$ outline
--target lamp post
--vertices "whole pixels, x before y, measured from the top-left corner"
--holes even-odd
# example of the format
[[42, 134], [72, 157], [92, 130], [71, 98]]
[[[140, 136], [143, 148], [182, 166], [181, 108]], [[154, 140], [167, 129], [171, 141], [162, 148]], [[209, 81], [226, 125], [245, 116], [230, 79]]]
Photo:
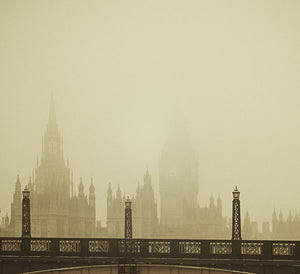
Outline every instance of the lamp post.
[[130, 200], [128, 196], [127, 199], [125, 202], [125, 238], [127, 239], [131, 239], [132, 237], [132, 211], [131, 206], [132, 202]]
[[240, 193], [237, 187], [237, 185], [232, 193], [233, 194], [233, 198], [232, 205], [233, 203], [232, 215], [232, 240], [236, 240], [240, 241], [241, 239], [241, 227], [240, 208], [240, 201], [239, 196], [240, 198]]
[[30, 192], [27, 187], [26, 185], [25, 188], [22, 192], [23, 193], [22, 206], [22, 237], [25, 237], [30, 238], [31, 236], [31, 231], [30, 212]]

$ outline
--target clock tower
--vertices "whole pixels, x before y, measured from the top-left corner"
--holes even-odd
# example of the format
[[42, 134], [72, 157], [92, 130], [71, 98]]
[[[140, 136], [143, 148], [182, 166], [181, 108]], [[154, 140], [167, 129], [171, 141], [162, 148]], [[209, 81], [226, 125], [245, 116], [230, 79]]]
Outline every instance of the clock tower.
[[169, 236], [179, 237], [183, 228], [186, 227], [188, 222], [193, 222], [197, 209], [198, 184], [197, 171], [197, 162], [195, 153], [188, 138], [184, 125], [179, 119], [171, 121], [170, 126], [169, 135], [166, 144], [162, 150], [159, 165], [159, 178], [160, 200], [160, 218], [163, 231], [169, 231]]

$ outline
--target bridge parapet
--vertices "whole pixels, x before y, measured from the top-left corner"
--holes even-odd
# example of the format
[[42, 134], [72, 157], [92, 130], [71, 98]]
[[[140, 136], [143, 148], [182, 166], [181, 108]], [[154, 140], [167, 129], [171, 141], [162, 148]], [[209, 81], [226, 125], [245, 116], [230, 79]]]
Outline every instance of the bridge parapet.
[[243, 240], [239, 241], [231, 240], [202, 240], [180, 239], [143, 239], [91, 238], [0, 238], [0, 255], [37, 256], [68, 256], [91, 257], [136, 257], [134, 258], [149, 257], [184, 258], [218, 258], [222, 259], [226, 258], [231, 259], [251, 258], [255, 259], [274, 260], [300, 260], [300, 241], [265, 241]]

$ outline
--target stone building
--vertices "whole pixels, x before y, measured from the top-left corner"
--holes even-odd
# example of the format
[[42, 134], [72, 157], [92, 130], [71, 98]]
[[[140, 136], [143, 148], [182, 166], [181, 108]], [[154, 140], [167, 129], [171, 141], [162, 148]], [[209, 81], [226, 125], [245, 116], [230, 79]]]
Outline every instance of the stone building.
[[216, 205], [211, 194], [209, 206], [201, 208], [198, 203], [198, 192], [199, 188], [198, 177], [198, 165], [195, 152], [189, 140], [188, 135], [180, 118], [171, 121], [169, 135], [166, 143], [162, 150], [159, 165], [159, 180], [160, 202], [160, 236], [171, 238], [225, 238], [229, 235], [229, 228], [227, 227], [226, 218], [222, 216], [222, 203], [219, 195]]
[[[73, 177], [69, 167], [64, 160], [62, 138], [57, 125], [53, 99], [51, 98], [49, 117], [45, 133], [43, 138], [42, 153], [40, 163], [38, 163], [32, 177], [29, 178], [28, 187], [30, 191], [31, 207], [31, 228], [33, 237], [90, 237], [94, 236], [96, 223], [95, 200], [95, 189], [92, 181], [89, 190], [89, 196], [85, 196], [82, 178], [80, 182], [77, 196], [73, 190]], [[21, 201], [22, 197], [21, 190], [21, 184], [18, 176], [15, 186], [11, 208], [11, 215], [9, 227], [9, 234], [12, 236], [21, 236]]]
[[[160, 223], [158, 220], [157, 204], [155, 200], [154, 192], [148, 168], [144, 177], [144, 181], [143, 185], [137, 187], [136, 194], [132, 201], [133, 227], [133, 237], [144, 238], [150, 237], [169, 238], [226, 238], [230, 237], [230, 230], [227, 224], [227, 220], [222, 214], [222, 203], [219, 195], [216, 202], [211, 194], [209, 206], [201, 208], [198, 203], [198, 176], [196, 156], [183, 127], [178, 127], [173, 122], [167, 142], [161, 153], [159, 164], [159, 181], [160, 203]], [[121, 198], [121, 192], [119, 186], [115, 196], [112, 195], [111, 187], [109, 185], [107, 199], [107, 220], [108, 236], [123, 237], [124, 225], [124, 205], [125, 197]]]
[[[157, 204], [155, 200], [153, 187], [148, 169], [144, 177], [144, 181], [142, 186], [138, 185], [135, 197], [131, 198], [132, 204], [133, 235], [136, 238], [146, 238], [157, 237], [159, 232], [157, 212]], [[120, 187], [119, 185], [115, 195], [113, 195], [112, 190], [110, 184], [107, 193], [107, 235], [110, 237], [124, 237], [124, 212], [125, 194], [122, 198]]]
[[300, 214], [296, 213], [294, 217], [290, 211], [289, 214], [285, 220], [281, 209], [278, 216], [274, 208], [274, 211], [272, 217], [272, 239], [281, 240], [300, 240]]
[[108, 188], [107, 195], [107, 236], [110, 237], [124, 237], [124, 209], [125, 197], [122, 197], [121, 194], [120, 186], [118, 184], [118, 188], [115, 195], [113, 195], [110, 183]]
[[133, 216], [133, 235], [138, 238], [153, 238], [159, 236], [159, 230], [157, 212], [157, 204], [155, 199], [153, 186], [151, 181], [151, 177], [147, 168], [146, 172], [142, 186], [138, 185], [136, 192], [136, 196], [133, 200], [132, 208]]

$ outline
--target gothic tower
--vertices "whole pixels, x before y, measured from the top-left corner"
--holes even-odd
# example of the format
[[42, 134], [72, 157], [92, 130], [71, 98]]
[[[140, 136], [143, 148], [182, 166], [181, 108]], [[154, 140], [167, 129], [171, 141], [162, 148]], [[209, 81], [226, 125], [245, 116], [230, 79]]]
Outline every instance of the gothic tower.
[[[159, 179], [160, 201], [161, 215], [160, 213], [161, 226], [166, 233], [164, 234], [174, 237], [179, 236], [177, 232], [190, 222], [193, 223], [194, 221], [197, 208], [198, 184], [197, 173], [197, 162], [195, 153], [188, 138], [183, 124], [180, 120], [180, 118], [176, 118], [171, 122], [170, 127], [169, 136], [165, 145], [161, 153], [159, 164]], [[189, 216], [185, 216], [184, 212], [190, 212]]]
[[151, 181], [151, 177], [147, 168], [142, 187], [138, 184], [135, 201], [133, 199], [133, 233], [134, 237], [141, 238], [145, 238], [154, 237], [158, 235], [158, 225], [157, 210], [157, 206], [154, 195], [154, 191], [153, 186]]
[[[89, 196], [84, 194], [84, 186], [82, 180], [80, 180], [78, 195], [75, 195], [73, 191], [73, 176], [70, 171], [69, 165], [65, 163], [62, 146], [62, 138], [57, 125], [53, 98], [51, 97], [49, 116], [47, 125], [43, 140], [41, 162], [37, 161], [37, 165], [35, 171], [29, 179], [28, 186], [31, 198], [31, 217], [32, 237], [91, 237], [95, 235], [95, 225], [96, 221], [95, 206], [95, 189], [92, 181], [89, 190]], [[18, 176], [15, 186], [15, 190], [11, 207], [11, 221], [9, 226], [12, 236], [21, 236], [21, 184]]]
[[68, 199], [70, 196], [70, 187], [71, 183], [70, 176], [70, 169], [65, 165], [62, 149], [62, 138], [59, 131], [56, 119], [53, 97], [51, 96], [49, 115], [47, 126], [43, 139], [42, 153], [40, 165], [36, 168], [36, 177], [32, 187], [36, 190], [32, 196], [32, 223], [33, 235], [50, 236], [59, 236], [63, 237], [68, 235], [68, 220], [69, 208]]

